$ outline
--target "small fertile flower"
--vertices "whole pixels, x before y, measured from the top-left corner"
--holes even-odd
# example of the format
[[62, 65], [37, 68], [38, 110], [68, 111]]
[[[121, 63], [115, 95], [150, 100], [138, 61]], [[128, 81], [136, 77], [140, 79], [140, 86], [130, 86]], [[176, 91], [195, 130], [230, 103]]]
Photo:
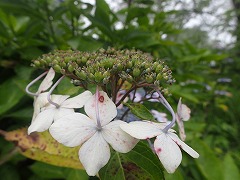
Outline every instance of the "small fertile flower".
[[[87, 101], [92, 95], [90, 91], [86, 91], [70, 99], [68, 95], [51, 95], [51, 97], [52, 101], [59, 105], [57, 106], [47, 103], [41, 110], [41, 111], [35, 118], [32, 122], [28, 129], [28, 134], [35, 131], [40, 132], [42, 132], [48, 129], [53, 122], [62, 117], [66, 115], [74, 113], [74, 108], [80, 108], [84, 106], [84, 105]], [[47, 101], [47, 98], [44, 93], [44, 97]]]
[[109, 143], [113, 149], [117, 151], [122, 153], [126, 153], [130, 151], [136, 144], [138, 140], [132, 137], [121, 129], [119, 126], [127, 123], [120, 120], [111, 121], [116, 117], [117, 113], [117, 109], [115, 105], [105, 92], [97, 90], [96, 94], [91, 97], [85, 105], [84, 108], [87, 116], [83, 114], [79, 113], [73, 113], [63, 117], [54, 122], [51, 126], [49, 130], [54, 139], [68, 147], [73, 147], [81, 145], [79, 152], [79, 157], [81, 162], [85, 168], [88, 175], [92, 176], [96, 175], [101, 168], [106, 165], [110, 158], [110, 150]]
[[181, 99], [182, 98], [180, 98], [178, 103], [176, 116], [176, 120], [179, 128], [180, 138], [184, 141], [186, 139], [186, 135], [185, 133], [183, 121], [188, 121], [190, 119], [190, 115], [191, 111], [185, 104], [182, 104]]
[[165, 126], [167, 124], [159, 123], [155, 123], [148, 121], [136, 121], [128, 124], [124, 124], [120, 125], [121, 129], [123, 130], [132, 136], [138, 139], [148, 139], [156, 136], [156, 138], [154, 142], [154, 149], [162, 164], [167, 171], [169, 173], [173, 173], [177, 168], [180, 164], [182, 159], [182, 154], [180, 148], [181, 148], [191, 156], [194, 158], [198, 158], [199, 154], [194, 150], [178, 138], [178, 137], [174, 132], [174, 130], [170, 129], [166, 132], [162, 130]]

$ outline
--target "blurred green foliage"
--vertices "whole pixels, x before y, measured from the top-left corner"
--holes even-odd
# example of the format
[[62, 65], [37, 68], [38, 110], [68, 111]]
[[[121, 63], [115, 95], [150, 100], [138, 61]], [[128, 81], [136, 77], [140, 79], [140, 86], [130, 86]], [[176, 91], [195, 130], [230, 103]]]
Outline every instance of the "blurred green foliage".
[[[33, 108], [31, 98], [25, 94], [24, 89], [28, 82], [39, 72], [30, 67], [31, 60], [55, 49], [75, 49], [83, 51], [92, 51], [110, 46], [117, 48], [135, 48], [150, 53], [154, 56], [163, 59], [173, 72], [176, 82], [170, 89], [172, 96], [167, 98], [173, 104], [177, 104], [179, 97], [183, 97], [183, 102], [191, 108], [192, 112], [191, 120], [185, 123], [187, 135], [187, 143], [200, 153], [200, 159], [194, 160], [184, 154], [183, 161], [179, 169], [173, 175], [165, 174], [165, 179], [226, 180], [240, 179], [239, 171], [240, 163], [240, 146], [239, 142], [240, 132], [239, 119], [240, 115], [239, 76], [240, 63], [238, 62], [239, 58], [229, 53], [232, 49], [215, 49], [206, 44], [207, 49], [200, 49], [198, 44], [191, 44], [191, 42], [198, 42], [191, 33], [191, 37], [188, 37], [184, 29], [179, 29], [170, 18], [174, 15], [175, 19], [180, 11], [157, 10], [158, 4], [153, 1], [137, 0], [125, 6], [120, 6], [114, 13], [104, 0], [97, 0], [95, 5], [77, 0], [0, 0], [0, 7], [0, 129], [7, 131], [30, 125]], [[0, 174], [5, 180], [32, 179], [89, 179], [84, 171], [52, 166], [31, 160], [15, 153], [13, 144], [0, 137]], [[163, 111], [163, 107], [156, 104], [150, 106], [146, 104], [147, 108]], [[103, 175], [109, 171], [106, 167], [99, 174]], [[126, 156], [131, 158], [137, 150]], [[119, 173], [118, 178], [122, 179], [123, 175]], [[118, 157], [117, 153], [112, 158]]]

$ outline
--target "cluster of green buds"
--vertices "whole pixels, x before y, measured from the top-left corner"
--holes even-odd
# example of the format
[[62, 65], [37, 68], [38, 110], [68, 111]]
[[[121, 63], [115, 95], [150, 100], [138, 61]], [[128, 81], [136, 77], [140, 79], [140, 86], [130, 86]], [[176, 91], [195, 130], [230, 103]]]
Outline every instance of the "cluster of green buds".
[[58, 50], [48, 54], [46, 54], [39, 58], [33, 61], [33, 66], [40, 68], [48, 69], [52, 66], [55, 71], [60, 73], [71, 78], [80, 85], [87, 89], [88, 84], [95, 84], [102, 87], [104, 89], [109, 89], [117, 91], [124, 82], [128, 82], [134, 86], [145, 87], [153, 85], [160, 88], [164, 93], [168, 92], [164, 85], [167, 84], [172, 84], [175, 80], [172, 78], [171, 71], [165, 63], [158, 59], [154, 59], [150, 54], [135, 50], [117, 50], [113, 48], [105, 49], [101, 49], [95, 52], [84, 52], [68, 50]]

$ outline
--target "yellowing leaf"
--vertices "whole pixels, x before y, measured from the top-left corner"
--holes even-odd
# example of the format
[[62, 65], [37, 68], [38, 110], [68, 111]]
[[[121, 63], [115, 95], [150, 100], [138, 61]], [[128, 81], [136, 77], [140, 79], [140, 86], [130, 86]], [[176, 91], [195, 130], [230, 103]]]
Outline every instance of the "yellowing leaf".
[[4, 133], [5, 138], [6, 140], [15, 142], [21, 154], [29, 158], [47, 163], [58, 166], [79, 169], [84, 169], [82, 165], [79, 160], [78, 155], [79, 147], [72, 148], [66, 147], [59, 143], [51, 137], [51, 136], [48, 131], [46, 131], [42, 133], [37, 133], [37, 132], [30, 134], [32, 135], [27, 135], [27, 128], [24, 128], [20, 129]]

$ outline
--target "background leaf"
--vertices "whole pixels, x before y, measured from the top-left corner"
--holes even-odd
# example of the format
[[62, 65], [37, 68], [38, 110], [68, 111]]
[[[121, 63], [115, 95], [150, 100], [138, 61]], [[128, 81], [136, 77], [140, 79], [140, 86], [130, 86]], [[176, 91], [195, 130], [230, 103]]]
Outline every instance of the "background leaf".
[[142, 180], [146, 179], [157, 180], [163, 179], [163, 170], [161, 164], [159, 160], [149, 147], [145, 143], [141, 142], [139, 142], [132, 151], [128, 152], [130, 153], [123, 154], [116, 152], [112, 152], [111, 158], [107, 165], [103, 168], [100, 170], [99, 174], [101, 179], [106, 180], [111, 180], [114, 176], [114, 179], [119, 180], [123, 179]]
[[143, 105], [139, 103], [124, 103], [124, 105], [125, 105], [130, 109], [133, 114], [140, 118], [144, 120], [150, 120], [154, 121], [155, 119], [149, 110]]
[[29, 158], [47, 163], [58, 166], [75, 168], [76, 169], [83, 169], [83, 167], [80, 162], [78, 156], [78, 152], [80, 147], [70, 148], [67, 147], [59, 143], [51, 137], [51, 136], [48, 131], [46, 131], [42, 133], [31, 133], [31, 135], [27, 135], [27, 130], [28, 129], [24, 128], [23, 129], [13, 130], [15, 131], [6, 132], [4, 135], [6, 140], [15, 142], [19, 148], [21, 154]]

